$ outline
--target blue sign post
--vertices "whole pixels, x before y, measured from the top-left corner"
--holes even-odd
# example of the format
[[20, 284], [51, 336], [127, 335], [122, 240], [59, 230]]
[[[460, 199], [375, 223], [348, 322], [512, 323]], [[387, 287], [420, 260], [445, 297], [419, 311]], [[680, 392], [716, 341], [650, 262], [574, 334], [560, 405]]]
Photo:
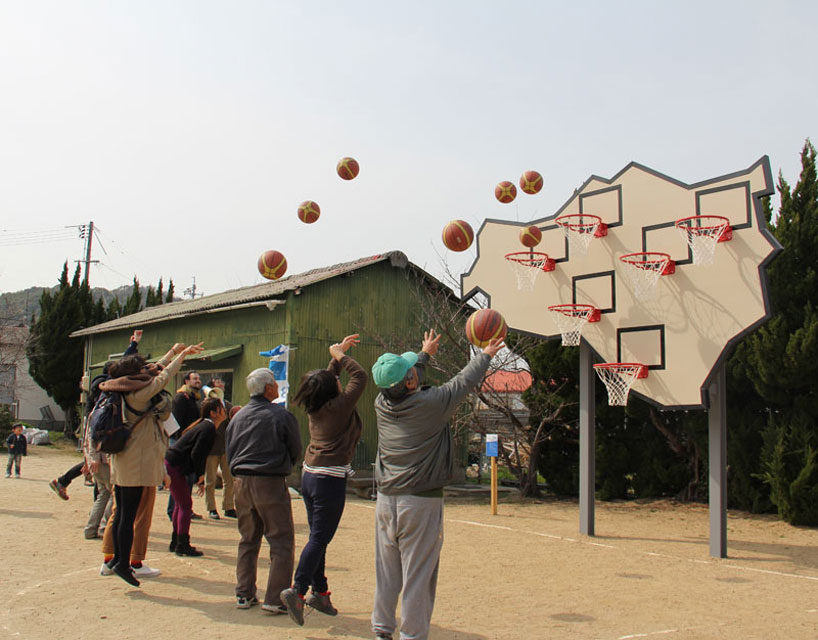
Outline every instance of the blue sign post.
[[499, 448], [499, 443], [498, 434], [486, 434], [486, 456], [491, 458], [491, 511], [492, 515], [497, 515], [498, 491], [497, 464], [497, 459]]

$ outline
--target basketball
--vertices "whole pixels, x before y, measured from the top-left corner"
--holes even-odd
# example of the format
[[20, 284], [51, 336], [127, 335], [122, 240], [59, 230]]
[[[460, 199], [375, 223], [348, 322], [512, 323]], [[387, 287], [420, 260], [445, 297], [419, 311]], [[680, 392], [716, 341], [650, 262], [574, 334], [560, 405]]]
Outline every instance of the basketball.
[[452, 251], [459, 252], [463, 251], [469, 248], [473, 242], [474, 236], [472, 227], [466, 222], [462, 220], [453, 220], [444, 227], [442, 235], [442, 239], [445, 246]]
[[316, 202], [309, 200], [300, 203], [297, 211], [299, 219], [305, 223], [310, 224], [316, 221], [320, 215], [320, 207]]
[[525, 171], [522, 175], [519, 182], [520, 188], [527, 194], [536, 194], [543, 188], [543, 179], [541, 174], [536, 171], [532, 170], [530, 171]]
[[542, 231], [536, 226], [531, 225], [522, 229], [519, 237], [522, 244], [527, 247], [532, 248], [538, 245], [542, 239]]
[[473, 313], [467, 320], [465, 332], [470, 343], [479, 348], [485, 347], [492, 339], [499, 338], [505, 338], [507, 331], [507, 326], [503, 317], [500, 313], [492, 309], [481, 309]]
[[359, 173], [360, 168], [358, 162], [353, 158], [349, 157], [345, 157], [338, 161], [336, 169], [338, 175], [345, 180], [353, 180]]
[[517, 192], [516, 188], [512, 182], [508, 181], [501, 181], [495, 188], [495, 198], [502, 203], [510, 203], [516, 198]]
[[276, 280], [283, 276], [287, 268], [287, 261], [283, 254], [274, 250], [269, 250], [262, 253], [258, 260], [258, 272], [265, 278], [271, 280]]

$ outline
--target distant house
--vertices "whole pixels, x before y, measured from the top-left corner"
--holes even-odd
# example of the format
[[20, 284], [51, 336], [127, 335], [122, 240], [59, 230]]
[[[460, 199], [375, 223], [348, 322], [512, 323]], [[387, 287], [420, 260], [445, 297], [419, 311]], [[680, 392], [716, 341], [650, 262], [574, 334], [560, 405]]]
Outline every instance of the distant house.
[[[193, 343], [204, 341], [205, 352], [185, 361], [185, 370], [196, 369], [206, 383], [212, 375], [220, 375], [227, 384], [226, 397], [235, 404], [244, 404], [249, 399], [243, 380], [251, 370], [268, 365], [268, 358], [258, 354], [282, 344], [291, 347], [288, 380], [294, 391], [301, 376], [309, 370], [326, 367], [329, 361], [328, 346], [349, 334], [361, 333], [361, 344], [350, 352], [368, 372], [381, 352], [400, 348], [395, 339], [403, 339], [420, 349], [424, 327], [415, 312], [418, 287], [432, 287], [449, 292], [454, 303], [458, 298], [429, 274], [410, 262], [402, 252], [392, 251], [210, 296], [152, 307], [140, 312], [75, 332], [71, 335], [86, 341], [85, 371], [92, 379], [108, 359], [119, 357], [127, 345], [130, 334], [136, 327], [145, 330], [139, 352], [158, 359], [176, 342]], [[377, 390], [371, 380], [358, 406], [363, 423], [363, 434], [353, 460], [353, 467], [369, 472], [375, 457], [377, 434], [373, 405]], [[297, 407], [289, 406], [300, 420], [304, 445], [309, 441], [306, 416]], [[171, 385], [174, 392], [181, 382], [181, 374]]]
[[0, 327], [0, 404], [10, 405], [12, 414], [16, 420], [35, 426], [56, 429], [62, 428], [64, 421], [64, 412], [29, 375], [29, 362], [26, 356], [25, 349], [29, 334], [28, 326], [20, 324], [12, 326], [4, 325]]
[[[490, 374], [484, 381], [481, 389], [484, 395], [489, 396], [491, 400], [509, 408], [522, 425], [527, 425], [529, 418], [530, 412], [522, 400], [522, 395], [532, 384], [531, 374], [526, 370], [514, 371], [499, 370]], [[488, 406], [482, 400], [476, 399], [475, 413], [482, 431], [489, 433], [502, 433], [510, 424], [509, 418], [502, 412]]]

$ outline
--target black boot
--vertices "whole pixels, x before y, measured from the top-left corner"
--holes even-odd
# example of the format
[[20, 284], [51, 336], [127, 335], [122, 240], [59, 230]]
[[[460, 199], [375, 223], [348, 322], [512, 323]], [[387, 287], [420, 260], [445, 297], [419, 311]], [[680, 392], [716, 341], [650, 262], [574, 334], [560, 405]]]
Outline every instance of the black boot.
[[176, 548], [175, 552], [177, 556], [183, 556], [198, 557], [203, 555], [203, 552], [190, 545], [190, 535], [178, 534]]
[[139, 587], [140, 583], [136, 577], [135, 577], [132, 569], [128, 563], [124, 564], [120, 563], [112, 567], [113, 572], [125, 581], [135, 587]]
[[177, 547], [178, 539], [178, 537], [176, 531], [173, 531], [169, 545], [169, 551], [171, 552], [175, 552]]

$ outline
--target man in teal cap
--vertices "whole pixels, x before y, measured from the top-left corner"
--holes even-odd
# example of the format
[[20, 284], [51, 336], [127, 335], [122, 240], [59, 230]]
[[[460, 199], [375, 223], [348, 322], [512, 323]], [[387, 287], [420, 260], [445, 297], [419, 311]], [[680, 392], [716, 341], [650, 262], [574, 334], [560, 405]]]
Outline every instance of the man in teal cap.
[[379, 438], [375, 474], [378, 490], [376, 509], [376, 589], [371, 625], [378, 639], [391, 639], [396, 629], [395, 609], [402, 589], [401, 638], [426, 639], [428, 635], [434, 603], [440, 552], [443, 539], [443, 488], [452, 476], [454, 459], [452, 433], [448, 422], [458, 406], [481, 381], [492, 358], [503, 345], [502, 339], [493, 340], [447, 383], [437, 387], [421, 386], [425, 366], [438, 350], [440, 336], [431, 330], [424, 333], [421, 353], [382, 354], [372, 367], [373, 379], [380, 390], [375, 402]]

